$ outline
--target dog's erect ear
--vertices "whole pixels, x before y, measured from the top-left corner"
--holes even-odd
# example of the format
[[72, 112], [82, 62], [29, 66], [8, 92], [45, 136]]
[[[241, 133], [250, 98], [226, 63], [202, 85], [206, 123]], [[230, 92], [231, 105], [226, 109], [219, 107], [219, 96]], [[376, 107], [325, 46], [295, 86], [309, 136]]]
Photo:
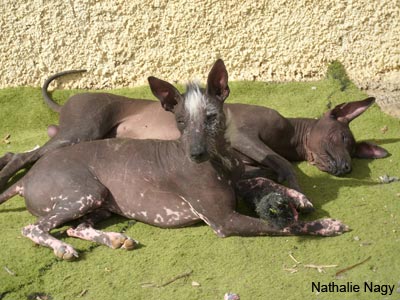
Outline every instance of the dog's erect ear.
[[163, 108], [168, 111], [173, 111], [175, 106], [176, 104], [177, 106], [179, 99], [180, 101], [180, 94], [179, 92], [174, 86], [167, 82], [152, 76], [151, 75], [148, 79], [148, 80], [151, 90], [155, 97], [159, 99], [161, 103]]
[[224, 101], [229, 95], [230, 91], [228, 84], [228, 74], [224, 63], [222, 59], [218, 59], [215, 63], [208, 75], [207, 86], [207, 92], [209, 95], [216, 96], [220, 101]]
[[374, 158], [383, 158], [387, 156], [388, 152], [383, 148], [372, 143], [366, 142], [358, 142], [357, 141], [355, 150], [354, 157], [371, 159]]
[[365, 111], [375, 102], [375, 98], [374, 97], [370, 97], [363, 100], [359, 101], [343, 103], [338, 105], [334, 108], [326, 113], [329, 117], [337, 119], [338, 121], [348, 123], [360, 115]]

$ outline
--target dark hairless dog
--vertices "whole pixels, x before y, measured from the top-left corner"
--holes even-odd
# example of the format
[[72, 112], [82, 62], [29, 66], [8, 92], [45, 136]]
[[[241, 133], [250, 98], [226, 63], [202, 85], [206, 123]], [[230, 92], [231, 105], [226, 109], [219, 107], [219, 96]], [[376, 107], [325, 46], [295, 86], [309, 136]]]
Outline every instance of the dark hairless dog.
[[[28, 210], [39, 218], [35, 224], [24, 227], [22, 234], [36, 243], [52, 248], [59, 258], [70, 259], [79, 256], [73, 247], [49, 235], [49, 230], [73, 220], [81, 221], [78, 226], [67, 231], [69, 236], [95, 241], [113, 248], [134, 248], [137, 242], [120, 233], [106, 233], [93, 229], [93, 224], [110, 216], [110, 212], [164, 228], [174, 228], [190, 225], [202, 220], [210, 226], [219, 237], [235, 235], [244, 236], [307, 234], [327, 236], [336, 235], [348, 230], [347, 226], [334, 219], [325, 219], [308, 222], [295, 222], [283, 228], [277, 228], [260, 219], [239, 214], [235, 210], [236, 200], [235, 189], [245, 167], [231, 148], [226, 136], [232, 123], [227, 122], [222, 105], [228, 94], [228, 75], [222, 60], [218, 60], [209, 73], [206, 90], [201, 89], [195, 84], [189, 84], [186, 93], [182, 95], [169, 83], [153, 77], [148, 78], [151, 90], [175, 121], [181, 136], [174, 141], [122, 139], [109, 139], [87, 142], [55, 150], [42, 157], [25, 176], [0, 195], [0, 204], [17, 193], [24, 196]], [[97, 110], [106, 123], [103, 110], [114, 113], [107, 104], [114, 103], [105, 96]], [[313, 206], [309, 202], [293, 196], [294, 203], [299, 209]]]
[[[232, 123], [228, 134], [232, 145], [248, 168], [256, 167], [255, 174], [261, 174], [264, 168], [275, 171], [279, 182], [287, 181], [289, 187], [300, 191], [294, 169], [288, 160], [293, 161], [305, 160], [315, 165], [321, 170], [334, 175], [341, 175], [351, 171], [351, 157], [370, 158], [382, 158], [388, 154], [385, 149], [367, 142], [356, 142], [349, 128], [349, 123], [361, 114], [375, 101], [373, 97], [365, 100], [341, 104], [326, 112], [320, 119], [302, 118], [285, 118], [276, 111], [265, 107], [241, 104], [225, 104], [225, 111]], [[81, 142], [112, 137], [127, 137], [139, 139], [151, 138], [162, 139], [176, 139], [180, 134], [176, 127], [173, 115], [166, 112], [155, 101], [133, 99], [105, 93], [86, 93], [72, 96], [62, 108], [49, 97], [47, 89], [51, 81], [60, 76], [81, 71], [66, 71], [50, 77], [45, 83], [42, 90], [45, 101], [54, 110], [60, 113], [59, 127], [49, 126], [49, 135], [53, 136], [44, 146], [31, 152], [18, 154], [8, 153], [0, 158], [0, 190], [4, 187], [9, 179], [20, 169], [34, 162], [47, 152], [61, 147]], [[229, 89], [225, 91], [229, 95]]]

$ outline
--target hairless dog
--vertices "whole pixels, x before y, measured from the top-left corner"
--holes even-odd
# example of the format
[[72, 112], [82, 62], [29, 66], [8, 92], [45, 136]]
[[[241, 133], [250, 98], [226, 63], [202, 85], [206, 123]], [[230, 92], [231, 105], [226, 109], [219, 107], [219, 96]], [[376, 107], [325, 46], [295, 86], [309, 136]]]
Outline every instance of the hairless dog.
[[[232, 124], [226, 120], [222, 105], [228, 94], [228, 74], [222, 60], [217, 60], [209, 74], [206, 89], [202, 89], [196, 84], [189, 84], [186, 93], [182, 95], [169, 83], [154, 77], [148, 79], [152, 92], [175, 120], [181, 136], [175, 140], [165, 140], [109, 139], [87, 142], [55, 150], [43, 156], [25, 176], [0, 195], [0, 204], [17, 193], [25, 198], [28, 210], [39, 218], [36, 223], [23, 228], [22, 234], [38, 244], [52, 248], [57, 257], [67, 260], [79, 256], [73, 247], [51, 236], [49, 230], [73, 220], [81, 221], [77, 227], [68, 229], [67, 235], [104, 244], [112, 248], [134, 248], [137, 242], [121, 233], [106, 233], [93, 228], [94, 223], [107, 218], [112, 213], [164, 228], [173, 228], [187, 226], [202, 220], [211, 227], [218, 236], [223, 237], [234, 235], [245, 236], [307, 234], [327, 236], [336, 235], [348, 230], [347, 226], [334, 219], [325, 219], [307, 222], [295, 222], [284, 228], [277, 228], [260, 219], [243, 215], [235, 211], [236, 199], [235, 189], [244, 169], [242, 162], [235, 154], [226, 138], [226, 134]], [[304, 208], [313, 204], [298, 197], [292, 197], [297, 208]], [[98, 110], [110, 111], [106, 100]]]
[[[388, 154], [386, 150], [376, 145], [366, 142], [356, 142], [348, 124], [361, 114], [374, 102], [374, 97], [360, 101], [343, 103], [328, 111], [320, 119], [302, 118], [285, 118], [276, 111], [265, 107], [241, 104], [225, 104], [225, 111], [232, 123], [231, 129], [228, 133], [233, 148], [240, 154], [243, 161], [248, 168], [256, 167], [255, 174], [259, 174], [264, 170], [271, 170], [277, 174], [278, 182], [287, 181], [289, 187], [301, 191], [294, 170], [289, 161], [305, 160], [315, 165], [321, 170], [334, 175], [341, 175], [351, 171], [351, 157], [370, 158], [382, 158]], [[51, 81], [60, 76], [81, 71], [66, 71], [50, 77], [45, 83], [42, 90], [45, 101], [50, 108], [60, 113], [59, 127], [52, 126], [48, 128], [49, 135], [53, 137], [42, 147], [29, 153], [6, 153], [0, 160], [0, 191], [17, 171], [33, 163], [47, 152], [65, 146], [81, 142], [111, 137], [127, 137], [139, 139], [153, 138], [160, 139], [177, 139], [180, 133], [175, 124], [174, 118], [154, 101], [133, 99], [105, 93], [86, 93], [72, 96], [64, 106], [60, 106], [49, 97], [47, 89]], [[224, 93], [229, 94], [229, 88]]]

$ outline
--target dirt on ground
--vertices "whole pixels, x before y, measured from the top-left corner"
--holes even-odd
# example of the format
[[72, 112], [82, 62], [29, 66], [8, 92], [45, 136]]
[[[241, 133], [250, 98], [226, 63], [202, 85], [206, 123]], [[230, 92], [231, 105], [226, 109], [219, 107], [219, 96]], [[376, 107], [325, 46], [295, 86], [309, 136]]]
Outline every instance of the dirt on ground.
[[388, 114], [397, 118], [400, 118], [400, 70], [395, 70], [393, 71], [387, 72], [378, 77], [376, 81], [373, 81], [366, 84], [361, 84], [360, 87], [363, 90], [369, 95], [375, 97], [377, 103], [384, 112]]

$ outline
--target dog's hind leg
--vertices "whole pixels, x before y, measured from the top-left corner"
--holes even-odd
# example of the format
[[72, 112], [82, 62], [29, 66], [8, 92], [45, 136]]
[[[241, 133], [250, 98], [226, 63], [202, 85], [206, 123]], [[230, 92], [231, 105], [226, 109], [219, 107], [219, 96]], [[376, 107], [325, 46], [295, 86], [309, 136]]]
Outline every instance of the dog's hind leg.
[[124, 234], [116, 232], [103, 232], [99, 230], [94, 229], [93, 226], [94, 224], [111, 216], [110, 211], [100, 209], [93, 212], [89, 215], [84, 218], [84, 222], [80, 223], [77, 227], [68, 229], [67, 232], [68, 236], [82, 239], [99, 243], [107, 246], [113, 249], [123, 248], [124, 249], [131, 250], [135, 248], [139, 243], [135, 240], [130, 238]]
[[[110, 110], [107, 110], [107, 105], [103, 105], [102, 108], [90, 115], [86, 115], [85, 118], [77, 119], [77, 109], [82, 107], [80, 106], [76, 109], [69, 109], [75, 102], [71, 102], [68, 107], [69, 111], [63, 113], [60, 117], [60, 122], [59, 126], [53, 126], [53, 130], [47, 133], [51, 135], [56, 134], [52, 138], [41, 147], [33, 151], [22, 153], [6, 153], [0, 160], [0, 192], [2, 191], [11, 177], [18, 171], [36, 162], [41, 157], [47, 153], [59, 148], [79, 143], [84, 141], [88, 141], [103, 138], [109, 133], [115, 123]], [[84, 108], [89, 104], [83, 107]]]
[[23, 185], [20, 181], [18, 181], [3, 192], [0, 195], [0, 204], [4, 203], [5, 202], [14, 196], [18, 194], [22, 195], [24, 190]]
[[44, 207], [42, 211], [50, 210], [40, 217], [35, 224], [24, 227], [22, 231], [23, 235], [29, 238], [36, 243], [46, 247], [52, 248], [57, 257], [66, 260], [70, 260], [78, 256], [78, 253], [74, 250], [72, 246], [56, 239], [49, 234], [50, 230], [59, 227], [67, 222], [79, 219], [99, 209], [103, 204], [108, 194], [108, 190], [100, 183], [96, 181], [91, 182], [87, 181], [86, 184], [91, 189], [85, 193], [79, 192], [63, 191], [64, 196], [56, 197], [56, 202], [50, 202], [51, 208]]
[[59, 148], [75, 144], [84, 141], [97, 139], [102, 137], [106, 134], [106, 129], [100, 128], [91, 128], [95, 125], [91, 125], [79, 124], [81, 123], [75, 125], [82, 130], [77, 132], [64, 129], [59, 131], [56, 135], [41, 147], [32, 151], [21, 153], [7, 153], [2, 157], [0, 159], [0, 192], [4, 189], [10, 178], [15, 175], [16, 172], [36, 162], [41, 157], [47, 153]]
[[78, 254], [74, 248], [70, 245], [59, 240], [50, 235], [47, 230], [42, 229], [41, 225], [35, 224], [30, 224], [22, 229], [22, 234], [30, 239], [35, 243], [47, 247], [52, 248], [54, 252], [57, 257], [66, 260], [71, 260], [78, 256]]
[[12, 159], [15, 154], [10, 152], [9, 152], [5, 154], [1, 157], [0, 158], [0, 170], [4, 168], [4, 166], [6, 166]]
[[39, 148], [32, 151], [21, 153], [7, 153], [2, 157], [0, 159], [0, 191], [2, 191], [11, 177], [15, 175], [15, 173], [24, 168], [35, 162], [42, 156], [48, 152], [58, 148], [70, 145], [74, 143], [72, 139], [60, 139], [52, 139], [43, 146]]

